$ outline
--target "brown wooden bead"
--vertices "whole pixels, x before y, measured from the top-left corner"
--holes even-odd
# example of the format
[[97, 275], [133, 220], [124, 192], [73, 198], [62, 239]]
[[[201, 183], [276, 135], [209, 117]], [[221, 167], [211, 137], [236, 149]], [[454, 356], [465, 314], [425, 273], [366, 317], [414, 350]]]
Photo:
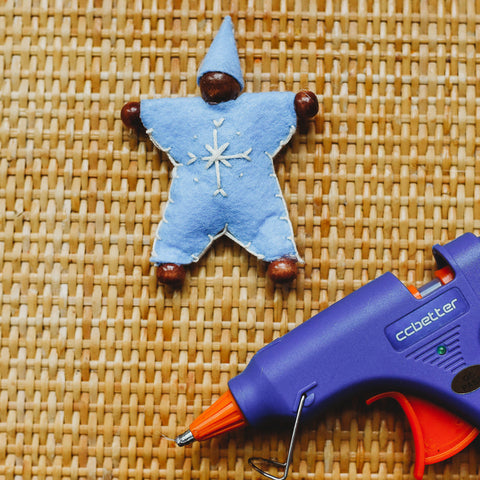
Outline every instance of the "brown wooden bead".
[[240, 93], [241, 87], [237, 80], [228, 74], [221, 72], [208, 72], [202, 76], [199, 83], [201, 94], [205, 102], [212, 104], [216, 104], [227, 101], [236, 99]]
[[297, 263], [295, 260], [288, 258], [281, 258], [271, 262], [269, 265], [267, 273], [274, 282], [279, 283], [287, 283], [295, 279], [297, 275]]
[[122, 108], [121, 113], [121, 117], [122, 121], [126, 127], [133, 129], [139, 133], [145, 132], [145, 129], [141, 121], [140, 116], [140, 102], [127, 102]]
[[298, 117], [302, 119], [306, 119], [314, 117], [318, 113], [319, 107], [318, 100], [316, 96], [312, 91], [302, 90], [296, 94], [294, 102], [295, 109]]
[[179, 287], [183, 284], [186, 275], [186, 271], [183, 265], [180, 265], [171, 263], [167, 263], [159, 266], [157, 270], [157, 278], [159, 282], [165, 284], [169, 285], [173, 287]]

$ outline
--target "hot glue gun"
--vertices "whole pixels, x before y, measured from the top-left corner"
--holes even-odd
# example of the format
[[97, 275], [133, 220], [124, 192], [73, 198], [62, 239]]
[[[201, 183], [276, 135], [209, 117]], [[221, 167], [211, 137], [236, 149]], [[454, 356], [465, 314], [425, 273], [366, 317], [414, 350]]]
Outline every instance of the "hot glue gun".
[[[426, 465], [445, 460], [461, 450], [475, 439], [479, 431], [471, 425], [480, 426], [480, 239], [472, 234], [465, 234], [443, 246], [436, 245], [432, 250], [438, 266], [434, 280], [419, 288], [407, 287], [391, 273], [384, 274], [323, 311], [285, 335], [268, 344], [255, 355], [244, 371], [229, 381], [229, 390], [195, 420], [187, 431], [174, 439], [181, 447], [197, 440], [204, 440], [247, 424], [256, 425], [279, 419], [295, 419], [286, 463], [280, 463], [258, 458], [250, 459], [251, 466], [270, 479], [287, 478], [295, 437], [300, 419], [315, 414], [336, 402], [356, 394], [377, 393], [367, 404], [387, 396], [397, 400], [404, 410], [412, 428], [415, 447], [415, 479], [421, 479]], [[283, 477], [276, 477], [262, 470], [259, 461], [272, 463], [284, 469]]]

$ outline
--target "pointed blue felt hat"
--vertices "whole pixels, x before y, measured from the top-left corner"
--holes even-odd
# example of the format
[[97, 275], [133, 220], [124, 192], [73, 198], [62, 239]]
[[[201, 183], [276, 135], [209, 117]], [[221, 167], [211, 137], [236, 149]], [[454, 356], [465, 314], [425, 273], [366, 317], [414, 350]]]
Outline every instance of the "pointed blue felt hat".
[[197, 76], [197, 84], [204, 74], [210, 72], [222, 72], [230, 75], [238, 81], [242, 90], [244, 87], [244, 83], [234, 35], [234, 31], [231, 17], [227, 15], [224, 19], [220, 28], [211, 44], [209, 49], [200, 66]]

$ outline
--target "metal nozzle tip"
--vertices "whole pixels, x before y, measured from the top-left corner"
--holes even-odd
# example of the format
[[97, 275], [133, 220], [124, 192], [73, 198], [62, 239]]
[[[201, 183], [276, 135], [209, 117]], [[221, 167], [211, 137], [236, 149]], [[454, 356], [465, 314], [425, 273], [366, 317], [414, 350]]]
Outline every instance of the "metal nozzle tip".
[[195, 440], [194, 436], [193, 435], [190, 430], [187, 430], [187, 431], [181, 434], [175, 438], [175, 442], [176, 442], [178, 446], [185, 446], [190, 444], [194, 442]]

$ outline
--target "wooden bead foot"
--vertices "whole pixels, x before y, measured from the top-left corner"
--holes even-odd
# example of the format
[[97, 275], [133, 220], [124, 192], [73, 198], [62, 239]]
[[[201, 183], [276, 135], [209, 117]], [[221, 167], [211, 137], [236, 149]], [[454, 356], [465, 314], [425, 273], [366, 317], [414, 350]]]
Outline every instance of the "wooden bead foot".
[[295, 279], [297, 275], [297, 264], [296, 260], [289, 258], [281, 258], [271, 262], [269, 265], [267, 273], [274, 282], [279, 283], [287, 283]]
[[161, 264], [157, 269], [157, 278], [159, 282], [173, 287], [181, 287], [184, 281], [186, 274], [185, 266], [171, 263]]

